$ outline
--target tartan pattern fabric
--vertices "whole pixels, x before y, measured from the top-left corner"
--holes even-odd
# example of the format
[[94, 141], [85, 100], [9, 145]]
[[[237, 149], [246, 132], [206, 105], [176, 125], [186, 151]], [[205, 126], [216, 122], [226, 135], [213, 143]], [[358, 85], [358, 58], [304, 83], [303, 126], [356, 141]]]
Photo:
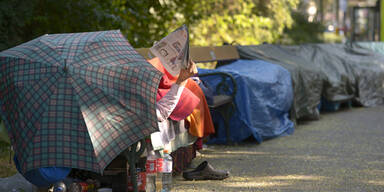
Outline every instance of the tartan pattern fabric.
[[119, 31], [102, 31], [98, 32], [45, 35], [0, 53], [0, 112], [8, 131], [17, 157], [24, 172], [37, 168], [54, 166], [76, 168], [101, 173], [104, 169], [115, 157], [132, 144], [158, 130], [155, 108], [156, 93], [161, 74], [140, 55], [136, 52]]

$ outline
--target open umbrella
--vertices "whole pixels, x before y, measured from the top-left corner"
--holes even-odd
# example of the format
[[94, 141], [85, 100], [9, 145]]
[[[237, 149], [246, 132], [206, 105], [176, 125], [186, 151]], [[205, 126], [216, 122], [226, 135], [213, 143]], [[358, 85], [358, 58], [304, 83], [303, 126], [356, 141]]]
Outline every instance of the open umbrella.
[[103, 31], [97, 32], [45, 35], [0, 53], [0, 106], [1, 115], [9, 132], [10, 139], [23, 172], [37, 168], [54, 166], [75, 168], [97, 172], [101, 173], [104, 169], [115, 157], [134, 143], [158, 129], [155, 109], [156, 93], [161, 74], [141, 56], [136, 52], [119, 31]]

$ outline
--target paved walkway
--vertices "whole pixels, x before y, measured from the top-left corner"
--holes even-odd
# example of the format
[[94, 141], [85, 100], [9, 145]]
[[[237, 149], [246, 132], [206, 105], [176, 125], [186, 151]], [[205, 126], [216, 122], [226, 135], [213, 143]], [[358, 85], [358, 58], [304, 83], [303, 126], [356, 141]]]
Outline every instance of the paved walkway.
[[293, 135], [278, 138], [266, 141], [261, 144], [243, 144], [235, 146], [209, 146], [194, 162], [195, 166], [204, 160], [208, 160], [215, 168], [229, 170], [232, 177], [222, 181], [185, 181], [179, 176], [174, 179], [175, 186], [173, 191], [197, 191], [201, 192], [208, 191], [258, 191], [311, 192], [315, 191], [344, 192], [359, 192], [384, 191], [384, 106], [375, 108], [357, 108], [321, 115], [321, 120], [308, 122], [298, 126]]

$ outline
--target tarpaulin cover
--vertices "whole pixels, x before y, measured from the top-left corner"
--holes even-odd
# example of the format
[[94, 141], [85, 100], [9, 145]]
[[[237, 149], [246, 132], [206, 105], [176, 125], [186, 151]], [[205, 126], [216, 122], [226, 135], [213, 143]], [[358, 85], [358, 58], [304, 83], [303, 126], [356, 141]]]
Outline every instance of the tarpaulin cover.
[[383, 86], [384, 80], [384, 57], [370, 50], [348, 45], [350, 44], [311, 44], [300, 46], [299, 55], [312, 61], [312, 65], [320, 66], [325, 75], [323, 96], [327, 101], [340, 102], [350, 100], [353, 98], [364, 106], [375, 106], [383, 104], [383, 97], [384, 90]]
[[[308, 44], [309, 45], [291, 46], [284, 46], [284, 49], [288, 51], [289, 53], [307, 61], [307, 65], [313, 67], [320, 69], [323, 75], [323, 86], [322, 95], [326, 100], [331, 101], [344, 101], [352, 99], [355, 91], [353, 82], [355, 81], [354, 76], [352, 72], [350, 67], [341, 59], [336, 55], [335, 55], [330, 51], [326, 51], [327, 47], [323, 47], [322, 45]], [[334, 48], [334, 46], [330, 46], [329, 48]]]
[[370, 106], [368, 107], [384, 104], [384, 55], [373, 51], [369, 49], [361, 48], [355, 46], [351, 46], [347, 44], [344, 49], [347, 53], [347, 57], [346, 57], [353, 67], [357, 82], [357, 86], [358, 90], [357, 99], [363, 106]]
[[249, 46], [238, 46], [239, 53], [241, 58], [253, 59], [256, 58], [274, 62], [288, 69], [291, 73], [294, 84], [295, 104], [295, 110], [298, 119], [312, 114], [310, 113], [316, 110], [304, 110], [307, 106], [311, 109], [319, 103], [321, 95], [327, 101], [337, 103], [348, 101], [354, 99], [364, 106], [375, 106], [383, 104], [384, 90], [384, 56], [376, 52], [384, 51], [384, 45], [379, 43], [356, 43], [352, 44], [310, 44], [295, 46], [269, 45]]
[[384, 55], [384, 43], [382, 42], [354, 42], [353, 45], [353, 47], [362, 48], [372, 50], [375, 52], [379, 53]]
[[312, 65], [312, 62], [304, 58], [294, 54], [286, 48], [286, 46], [267, 44], [262, 45], [242, 46], [237, 46], [238, 51], [241, 59], [261, 59], [282, 66], [290, 72], [292, 78], [294, 94], [293, 113], [297, 119], [319, 119], [319, 110], [317, 106], [320, 104], [321, 94], [322, 92], [324, 75], [319, 66], [315, 65]]
[[[237, 86], [237, 93], [235, 97], [235, 101], [236, 109], [230, 121], [230, 133], [232, 141], [238, 142], [252, 136], [260, 143], [263, 139], [276, 137], [276, 136], [293, 133], [294, 129], [294, 124], [289, 118], [289, 112], [293, 102], [293, 93], [290, 73], [281, 66], [258, 60], [239, 60], [228, 65], [223, 66], [216, 69], [200, 69], [199, 72], [201, 74], [209, 72], [226, 72], [231, 74], [235, 79]], [[215, 113], [213, 116], [214, 122], [218, 124], [215, 137], [210, 140], [210, 143], [224, 143], [226, 140], [226, 132], [222, 121], [218, 123], [219, 119]], [[200, 78], [212, 88], [216, 87], [222, 79], [218, 76], [209, 76]], [[232, 83], [228, 82], [229, 86]]]

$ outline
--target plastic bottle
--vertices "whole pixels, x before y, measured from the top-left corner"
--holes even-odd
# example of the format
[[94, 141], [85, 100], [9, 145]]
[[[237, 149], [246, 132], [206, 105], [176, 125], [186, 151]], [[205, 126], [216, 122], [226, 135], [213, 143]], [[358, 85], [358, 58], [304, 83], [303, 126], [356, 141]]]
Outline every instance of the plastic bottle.
[[149, 151], [147, 155], [146, 166], [145, 164], [146, 170], [146, 188], [145, 186], [146, 192], [156, 192], [156, 180], [157, 168], [156, 170], [157, 162], [156, 164], [157, 157], [154, 151], [152, 150], [153, 151]]
[[157, 155], [156, 164], [157, 174], [156, 181], [156, 185], [157, 191], [160, 191], [162, 188], [162, 182], [163, 166], [163, 159], [158, 151], [157, 152], [156, 154], [159, 154]]
[[164, 150], [163, 164], [162, 181], [162, 185], [161, 192], [170, 192], [172, 187], [172, 158], [170, 155], [168, 150]]

